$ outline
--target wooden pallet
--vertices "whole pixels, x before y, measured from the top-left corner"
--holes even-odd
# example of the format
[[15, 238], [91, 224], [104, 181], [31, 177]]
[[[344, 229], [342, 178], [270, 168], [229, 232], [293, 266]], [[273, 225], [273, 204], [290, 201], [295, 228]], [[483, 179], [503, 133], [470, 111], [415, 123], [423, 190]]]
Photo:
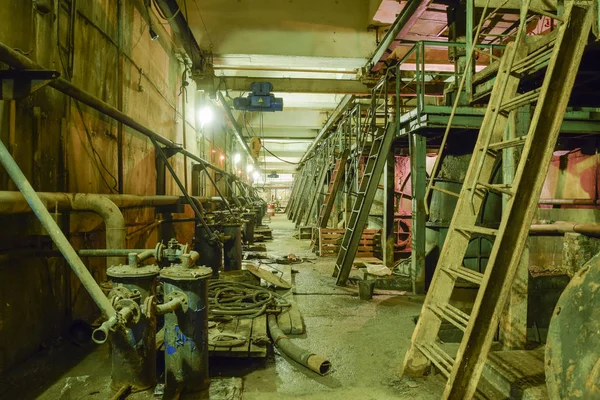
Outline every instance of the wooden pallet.
[[267, 357], [267, 343], [265, 339], [267, 336], [267, 322], [266, 315], [262, 315], [256, 318], [234, 318], [228, 322], [222, 322], [215, 328], [209, 329], [209, 335], [218, 331], [232, 333], [243, 336], [247, 338], [246, 343], [233, 347], [219, 347], [209, 345], [209, 355], [215, 357], [261, 358]]
[[[319, 255], [323, 257], [337, 256], [346, 229], [320, 228], [319, 231]], [[380, 245], [375, 238], [380, 231], [379, 229], [365, 229], [359, 242], [359, 246], [357, 250], [356, 257], [374, 257], [374, 253]]]

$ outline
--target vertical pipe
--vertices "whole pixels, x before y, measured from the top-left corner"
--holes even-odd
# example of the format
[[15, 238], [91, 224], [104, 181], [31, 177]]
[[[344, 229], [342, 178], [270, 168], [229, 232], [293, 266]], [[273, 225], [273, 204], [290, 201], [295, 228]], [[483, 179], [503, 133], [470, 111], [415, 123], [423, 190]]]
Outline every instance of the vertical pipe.
[[71, 267], [74, 272], [100, 309], [108, 318], [116, 317], [116, 312], [92, 276], [74, 250], [56, 222], [36, 193], [31, 185], [10, 154], [4, 143], [0, 141], [0, 161], [10, 177], [25, 197], [31, 208], [38, 218], [40, 222], [63, 255]]
[[411, 276], [414, 293], [424, 293], [425, 289], [425, 252], [426, 230], [425, 193], [425, 189], [427, 184], [426, 177], [426, 142], [424, 136], [412, 133], [409, 137], [409, 149], [410, 157], [412, 196], [412, 244], [411, 267]]
[[223, 226], [224, 235], [231, 237], [223, 243], [223, 259], [224, 271], [241, 270], [242, 264], [241, 223], [225, 223]]
[[[478, 38], [473, 38], [474, 6], [474, 0], [466, 0], [466, 53], [467, 57], [471, 57], [471, 59], [466, 61], [466, 68], [465, 73], [466, 75], [465, 88], [467, 100], [470, 104], [472, 97], [472, 78], [474, 67], [474, 63], [471, 61], [474, 56], [474, 52], [472, 50], [475, 45]], [[456, 95], [460, 96], [460, 92]]]

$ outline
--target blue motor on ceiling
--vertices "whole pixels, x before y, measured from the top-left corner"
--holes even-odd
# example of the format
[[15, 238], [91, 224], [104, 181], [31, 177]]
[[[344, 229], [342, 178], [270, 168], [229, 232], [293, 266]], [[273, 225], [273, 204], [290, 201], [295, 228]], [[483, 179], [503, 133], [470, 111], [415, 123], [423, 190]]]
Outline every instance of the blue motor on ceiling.
[[268, 112], [283, 111], [283, 99], [275, 97], [271, 92], [273, 88], [272, 84], [268, 82], [255, 82], [251, 84], [251, 93], [246, 97], [234, 98], [234, 109], [245, 111], [259, 111]]

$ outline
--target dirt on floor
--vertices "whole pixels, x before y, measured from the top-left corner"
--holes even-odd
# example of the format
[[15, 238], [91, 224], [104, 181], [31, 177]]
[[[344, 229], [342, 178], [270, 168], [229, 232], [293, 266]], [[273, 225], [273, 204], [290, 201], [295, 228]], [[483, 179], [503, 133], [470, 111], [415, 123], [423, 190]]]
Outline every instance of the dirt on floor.
[[[294, 237], [297, 229], [282, 215], [277, 215], [267, 224], [273, 229], [273, 240], [266, 242], [269, 256], [283, 256], [292, 253], [298, 257], [305, 257], [312, 261], [293, 265], [294, 297], [304, 319], [306, 334], [291, 337], [295, 344], [329, 358], [333, 366], [332, 371], [328, 376], [319, 376], [281, 355], [275, 348], [266, 359], [210, 359], [210, 372], [212, 377], [238, 377], [243, 379], [243, 398], [248, 400], [291, 399], [327, 399], [359, 400], [413, 399], [439, 399], [444, 388], [441, 381], [432, 378], [409, 382], [399, 379], [399, 371], [414, 328], [413, 318], [419, 314], [423, 300], [421, 296], [393, 294], [375, 295], [371, 301], [359, 300], [356, 287], [337, 287], [332, 275], [335, 259], [316, 257], [310, 250], [310, 240], [299, 240]], [[110, 389], [110, 360], [107, 346], [92, 346], [85, 348], [67, 344], [42, 351], [39, 356], [0, 379], [0, 399], [108, 399], [113, 393]], [[146, 392], [129, 395], [128, 400], [162, 398], [160, 393]]]

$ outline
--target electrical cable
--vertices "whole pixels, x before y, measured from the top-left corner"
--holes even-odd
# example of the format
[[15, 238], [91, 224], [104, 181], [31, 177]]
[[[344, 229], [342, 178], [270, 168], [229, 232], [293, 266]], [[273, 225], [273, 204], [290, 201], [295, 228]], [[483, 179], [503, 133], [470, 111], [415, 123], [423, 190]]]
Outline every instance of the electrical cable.
[[[84, 149], [88, 155], [94, 162], [101, 178], [111, 193], [118, 193], [118, 181], [108, 168], [105, 165], [100, 154], [98, 152], [94, 147], [92, 137], [86, 124], [81, 106], [77, 100], [73, 99], [81, 119], [84, 130], [85, 131], [88, 143], [92, 152], [91, 156], [84, 145]], [[59, 58], [63, 71], [69, 80], [72, 78], [66, 68], [64, 60], [60, 50], [60, 45], [58, 42], [59, 48]], [[102, 172], [102, 168], [111, 177], [114, 183], [112, 187], [108, 182]]]
[[207, 35], [211, 48], [211, 49], [214, 48], [214, 44], [213, 43], [206, 25], [199, 7], [196, 0], [194, 0], [194, 2], [202, 23]]

